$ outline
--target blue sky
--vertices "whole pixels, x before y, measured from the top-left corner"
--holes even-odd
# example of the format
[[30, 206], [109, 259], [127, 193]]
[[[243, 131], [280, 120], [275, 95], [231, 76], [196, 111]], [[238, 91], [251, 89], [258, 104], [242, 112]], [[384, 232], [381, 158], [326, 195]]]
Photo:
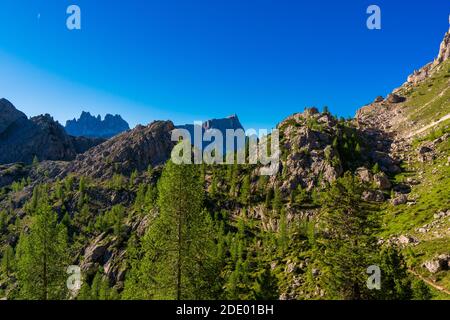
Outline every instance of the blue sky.
[[[2, 0], [0, 4], [0, 96], [10, 100], [29, 116], [48, 112], [62, 123], [79, 115], [83, 109], [95, 114], [119, 113], [133, 126], [139, 123], [146, 124], [156, 119], [170, 119], [179, 124], [221, 117], [237, 113], [246, 128], [270, 128], [292, 113], [302, 111], [305, 106], [328, 106], [333, 113], [351, 117], [359, 107], [371, 101], [378, 95], [385, 95], [404, 82], [408, 74], [430, 61], [437, 55], [439, 44], [449, 26], [450, 5], [448, 0], [409, 1], [405, 0], [348, 1], [252, 0], [132, 0], [124, 1], [102, 0]], [[66, 9], [72, 3], [81, 7], [82, 31], [69, 31], [66, 27]], [[371, 4], [380, 5], [382, 12], [382, 30], [366, 29], [366, 8]]]

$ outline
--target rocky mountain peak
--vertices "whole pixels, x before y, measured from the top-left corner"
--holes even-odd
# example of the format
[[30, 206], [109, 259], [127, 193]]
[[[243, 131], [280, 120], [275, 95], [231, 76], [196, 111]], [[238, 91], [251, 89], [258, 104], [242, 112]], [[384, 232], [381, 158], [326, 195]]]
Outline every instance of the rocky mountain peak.
[[238, 116], [235, 114], [228, 117], [220, 119], [212, 119], [207, 121], [203, 123], [203, 127], [205, 130], [212, 129], [216, 129], [221, 130], [224, 134], [227, 129], [231, 129], [235, 130], [240, 129], [244, 129], [242, 125], [239, 120]]
[[36, 116], [29, 119], [24, 113], [18, 110], [7, 99], [0, 99], [0, 163], [11, 163], [18, 162], [31, 163], [36, 156], [39, 160], [70, 160], [74, 159], [77, 153], [82, 153], [94, 145], [103, 142], [103, 140], [77, 138], [67, 135], [63, 127], [48, 114]]
[[445, 35], [443, 40], [440, 46], [438, 55], [436, 59], [418, 70], [415, 70], [413, 74], [408, 77], [406, 85], [411, 84], [416, 85], [422, 82], [426, 79], [430, 77], [445, 61], [449, 59], [450, 55], [450, 29]]
[[147, 169], [149, 165], [154, 166], [160, 165], [166, 162], [169, 158], [174, 144], [171, 140], [171, 133], [174, 128], [172, 121], [155, 121], [147, 126], [138, 125], [133, 129], [118, 135], [80, 155], [69, 165], [67, 173], [72, 172], [98, 178], [110, 178], [116, 173], [125, 175], [129, 175], [135, 170], [142, 171]]
[[66, 122], [66, 126], [65, 128], [67, 133], [73, 136], [95, 137], [98, 138], [109, 138], [114, 136], [122, 132], [126, 131], [130, 129], [128, 123], [119, 115], [115, 115], [107, 114], [103, 120], [99, 114], [96, 118], [89, 112], [83, 111], [79, 119], [78, 120], [74, 119]]
[[5, 131], [15, 122], [19, 119], [27, 119], [26, 115], [22, 112], [18, 110], [13, 106], [11, 102], [6, 99], [2, 98], [1, 100], [0, 98], [0, 134], [1, 134]]
[[435, 60], [434, 63], [434, 65], [436, 65], [440, 64], [446, 60], [449, 59], [450, 55], [450, 28], [449, 30], [445, 35], [443, 40], [441, 43], [438, 56]]

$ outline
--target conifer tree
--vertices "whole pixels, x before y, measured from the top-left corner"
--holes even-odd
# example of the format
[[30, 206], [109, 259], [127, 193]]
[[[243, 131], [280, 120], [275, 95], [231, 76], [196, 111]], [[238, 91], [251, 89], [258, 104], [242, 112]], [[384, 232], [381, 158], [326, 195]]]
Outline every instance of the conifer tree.
[[213, 241], [213, 228], [211, 219], [208, 213], [202, 210], [203, 202], [203, 187], [198, 177], [197, 167], [193, 165], [178, 165], [169, 161], [166, 165], [158, 186], [159, 197], [158, 202], [160, 214], [153, 222], [145, 236], [143, 243], [144, 256], [140, 265], [139, 277], [144, 291], [136, 294], [139, 298], [154, 299], [203, 299], [212, 298], [214, 286], [210, 286], [217, 278], [217, 273], [215, 269], [215, 245]]
[[412, 282], [413, 299], [416, 300], [429, 300], [433, 297], [432, 296], [431, 292], [427, 285], [422, 280], [418, 279], [417, 279]]
[[20, 238], [16, 254], [18, 273], [17, 271], [20, 298], [27, 299], [47, 300], [50, 299], [64, 299], [67, 293], [66, 282], [67, 252], [68, 248], [67, 243], [67, 232], [65, 226], [57, 223], [57, 215], [52, 209], [44, 192], [38, 200], [37, 206], [33, 215], [33, 219], [28, 236], [24, 232]]
[[278, 285], [276, 277], [272, 273], [270, 268], [267, 264], [256, 278], [254, 289], [254, 298], [257, 300], [275, 300], [279, 298], [279, 294]]
[[380, 289], [381, 298], [385, 300], [410, 300], [413, 296], [411, 279], [408, 273], [406, 263], [400, 251], [395, 246], [391, 246], [384, 249], [381, 253], [381, 261], [380, 265], [381, 273], [381, 291]]
[[273, 198], [274, 192], [272, 188], [269, 188], [268, 193], [267, 191], [265, 202], [265, 206], [267, 209], [271, 208], [271, 206]]
[[251, 204], [250, 203], [251, 186], [250, 185], [250, 177], [247, 175], [246, 175], [243, 180], [243, 182], [241, 188], [240, 200], [242, 204], [247, 205]]
[[272, 203], [272, 207], [276, 215], [281, 213], [282, 205], [283, 205], [282, 200], [281, 192], [280, 192], [279, 188], [276, 188], [274, 193], [274, 197]]
[[368, 292], [366, 284], [367, 278], [366, 269], [377, 260], [377, 241], [374, 236], [378, 223], [375, 217], [372, 205], [363, 201], [361, 197], [363, 190], [359, 181], [349, 173], [345, 173], [344, 177], [340, 178], [333, 184], [328, 192], [322, 194], [321, 201], [323, 209], [320, 217], [321, 225], [324, 235], [318, 244], [316, 255], [320, 266], [320, 282], [330, 299], [360, 299], [369, 298], [372, 294]]
[[9, 245], [4, 249], [3, 254], [3, 256], [1, 262], [1, 268], [4, 273], [8, 276], [13, 272], [15, 264], [14, 263], [14, 249]]
[[279, 247], [281, 251], [281, 253], [284, 253], [287, 248], [289, 239], [287, 222], [286, 211], [285, 209], [281, 209], [281, 211], [279, 223], [278, 237]]

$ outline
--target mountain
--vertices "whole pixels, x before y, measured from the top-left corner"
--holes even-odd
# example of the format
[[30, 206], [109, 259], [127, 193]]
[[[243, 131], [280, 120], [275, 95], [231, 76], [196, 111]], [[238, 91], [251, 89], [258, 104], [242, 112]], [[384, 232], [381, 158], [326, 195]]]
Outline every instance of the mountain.
[[67, 135], [62, 126], [58, 123], [54, 121], [50, 114], [42, 115], [28, 119], [26, 115], [17, 109], [7, 99], [0, 99], [0, 163], [9, 163], [18, 162], [31, 163], [36, 156], [39, 160], [73, 160], [78, 153], [82, 153], [91, 147], [103, 141], [98, 139], [75, 138]]
[[[200, 143], [196, 143], [194, 136], [195, 136], [196, 126], [197, 126], [200, 132], [201, 129], [202, 136], [209, 130], [219, 130], [223, 137], [223, 154], [226, 154], [226, 130], [241, 130], [245, 131], [239, 120], [238, 116], [235, 114], [225, 118], [207, 120], [200, 125], [196, 124], [189, 124], [176, 126], [176, 129], [183, 129], [187, 130], [190, 134], [191, 138], [191, 144], [199, 148], [201, 147], [203, 149], [212, 142], [204, 141], [200, 141]], [[237, 140], [235, 137], [235, 150], [245, 147], [243, 145], [239, 145]]]
[[107, 114], [102, 121], [100, 114], [96, 117], [92, 116], [89, 112], [83, 112], [78, 120], [75, 119], [67, 121], [66, 124], [65, 129], [67, 133], [73, 136], [79, 136], [101, 138], [110, 138], [118, 134], [130, 129], [128, 123], [119, 115], [114, 115]]
[[[197, 236], [211, 225], [214, 248], [209, 254], [217, 261], [206, 276], [214, 293], [210, 299], [256, 299], [260, 298], [303, 299], [449, 299], [450, 283], [450, 87], [450, 32], [445, 35], [436, 59], [410, 76], [407, 81], [386, 97], [378, 97], [358, 111], [353, 119], [344, 120], [312, 107], [291, 115], [278, 124], [281, 151], [279, 171], [271, 177], [259, 176], [261, 165], [198, 165], [201, 193], [209, 218], [199, 230], [194, 228]], [[161, 226], [169, 233], [173, 226], [162, 224], [158, 185], [172, 150], [171, 132], [175, 128], [183, 128], [193, 132], [194, 125], [176, 126], [170, 121], [156, 121], [146, 126], [138, 126], [86, 151], [70, 161], [47, 161], [34, 165], [13, 164], [0, 166], [0, 250], [2, 258], [18, 248], [33, 227], [33, 216], [39, 213], [35, 207], [42, 199], [46, 200], [68, 231], [70, 258], [67, 264], [80, 266], [84, 281], [79, 299], [98, 298], [98, 285], [102, 283], [103, 298], [152, 298], [141, 271], [152, 269], [152, 259], [174, 251], [175, 246], [159, 251], [148, 251], [156, 241], [148, 232], [152, 226]], [[46, 116], [32, 121], [9, 105], [4, 105], [5, 116], [0, 118], [0, 138], [16, 122], [25, 124], [30, 121], [41, 129], [49, 120]], [[14, 266], [0, 273], [0, 295], [12, 299], [20, 298], [19, 270]], [[236, 115], [229, 118], [211, 120], [202, 124], [202, 132], [208, 129], [242, 129]], [[367, 290], [366, 268], [375, 265], [383, 271], [381, 290]], [[197, 261], [186, 261], [189, 265], [202, 266], [204, 256], [194, 255]], [[164, 194], [176, 204], [183, 199], [179, 194]], [[181, 193], [185, 182], [171, 175]], [[169, 265], [164, 270], [171, 274], [173, 266]]]

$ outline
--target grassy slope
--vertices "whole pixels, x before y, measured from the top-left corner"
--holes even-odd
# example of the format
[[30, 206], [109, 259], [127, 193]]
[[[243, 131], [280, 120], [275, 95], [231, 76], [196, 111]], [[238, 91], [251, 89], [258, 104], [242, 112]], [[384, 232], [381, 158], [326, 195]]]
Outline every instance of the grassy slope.
[[428, 124], [438, 120], [444, 116], [450, 113], [450, 60], [448, 60], [441, 65], [439, 70], [433, 74], [433, 76], [429, 78], [419, 85], [411, 89], [404, 89], [401, 93], [405, 95], [408, 99], [405, 105], [404, 110], [407, 112], [409, 120], [414, 121], [422, 125]]
[[[433, 162], [424, 164], [417, 161], [413, 161], [409, 166], [404, 166], [405, 171], [394, 178], [396, 182], [402, 182], [409, 178], [417, 179], [421, 184], [412, 187], [412, 191], [409, 195], [410, 200], [414, 199], [417, 204], [394, 206], [388, 203], [383, 209], [384, 229], [381, 235], [386, 238], [396, 235], [405, 234], [411, 235], [421, 241], [416, 245], [406, 249], [409, 266], [425, 277], [450, 290], [450, 272], [443, 271], [433, 275], [421, 266], [423, 262], [431, 259], [442, 253], [450, 253], [450, 217], [440, 220], [440, 225], [433, 227], [428, 233], [419, 233], [417, 229], [434, 220], [433, 215], [443, 210], [450, 210], [450, 167], [447, 163], [450, 155], [450, 140], [448, 139], [436, 146], [437, 156]], [[414, 121], [423, 126], [437, 120], [450, 113], [450, 61], [447, 61], [435, 75], [417, 87], [407, 92], [402, 92], [408, 96], [404, 109], [408, 115], [408, 119]], [[417, 149], [423, 142], [435, 140], [444, 134], [450, 132], [450, 120], [446, 120], [428, 131], [421, 136], [414, 139], [410, 152], [414, 160], [417, 158]], [[450, 296], [433, 289], [436, 298], [443, 299], [450, 299]]]

